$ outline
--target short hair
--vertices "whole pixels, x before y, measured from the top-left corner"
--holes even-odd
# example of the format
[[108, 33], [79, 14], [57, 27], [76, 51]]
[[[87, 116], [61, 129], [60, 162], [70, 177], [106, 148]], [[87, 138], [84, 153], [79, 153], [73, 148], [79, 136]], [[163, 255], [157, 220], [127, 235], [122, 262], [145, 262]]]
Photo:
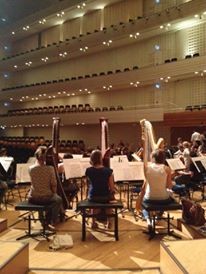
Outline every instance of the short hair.
[[35, 152], [35, 154], [34, 154], [37, 160], [46, 160], [46, 156], [47, 148], [46, 146], [39, 146]]
[[94, 165], [102, 164], [102, 154], [100, 150], [93, 150], [90, 157], [90, 162], [93, 166]]
[[164, 150], [160, 149], [156, 149], [156, 150], [152, 152], [152, 157], [155, 161], [155, 163], [162, 164], [164, 164], [166, 159], [166, 155]]

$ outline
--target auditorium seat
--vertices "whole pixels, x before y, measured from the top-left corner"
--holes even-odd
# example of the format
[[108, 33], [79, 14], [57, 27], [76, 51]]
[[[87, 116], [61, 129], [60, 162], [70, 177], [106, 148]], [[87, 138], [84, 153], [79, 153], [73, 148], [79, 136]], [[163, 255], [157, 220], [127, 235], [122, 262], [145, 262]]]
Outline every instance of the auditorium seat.
[[70, 105], [66, 105], [65, 107], [65, 111], [66, 113], [70, 112], [71, 108], [70, 110]]
[[117, 106], [117, 110], [123, 110], [123, 106], [119, 105]]
[[48, 113], [50, 114], [54, 112], [53, 107], [54, 106], [48, 106]]
[[190, 59], [192, 56], [189, 54], [185, 56], [185, 59]]
[[85, 104], [85, 111], [89, 111], [90, 109], [90, 104]]
[[193, 109], [193, 107], [189, 105], [187, 106], [186, 106], [185, 110], [188, 111], [192, 111]]
[[64, 105], [60, 105], [59, 108], [59, 113], [64, 113], [65, 112], [65, 108]]
[[96, 107], [95, 110], [96, 112], [100, 112], [101, 110], [101, 108], [100, 107]]
[[48, 113], [48, 109], [45, 105], [45, 107], [43, 107], [43, 113], [46, 114]]
[[116, 73], [120, 73], [122, 71], [120, 69], [116, 69], [115, 72]]
[[204, 110], [205, 108], [206, 110], [206, 104], [203, 104], [199, 107]]
[[99, 75], [101, 76], [105, 75], [105, 72], [100, 72]]
[[167, 63], [170, 63], [170, 59], [167, 59], [163, 62]]
[[177, 61], [177, 58], [173, 58], [172, 57], [171, 62], [173, 62]]
[[78, 109], [76, 105], [74, 104], [72, 104], [70, 112], [71, 111], [72, 112], [76, 112]]
[[113, 74], [113, 71], [108, 71], [107, 74], [110, 75], [108, 74]]
[[199, 57], [200, 56], [199, 53], [195, 53], [194, 52], [193, 57]]
[[200, 105], [194, 105], [193, 108], [193, 110], [200, 110]]
[[59, 107], [58, 106], [54, 106], [53, 108], [53, 112], [56, 114], [60, 113], [59, 112]]
[[84, 104], [79, 104], [78, 106], [78, 110], [79, 112], [83, 112], [85, 109], [83, 105]]
[[108, 107], [102, 107], [102, 111], [108, 111]]
[[135, 70], [139, 68], [138, 66], [133, 66], [133, 70]]
[[116, 110], [114, 106], [110, 106], [109, 110], [111, 111], [115, 111]]

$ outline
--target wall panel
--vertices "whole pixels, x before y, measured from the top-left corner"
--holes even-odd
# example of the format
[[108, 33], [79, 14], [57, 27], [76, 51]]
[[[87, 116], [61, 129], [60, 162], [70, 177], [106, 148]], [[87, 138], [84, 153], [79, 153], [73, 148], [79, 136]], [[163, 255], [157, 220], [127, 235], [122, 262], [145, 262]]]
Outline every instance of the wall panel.
[[101, 26], [101, 10], [95, 10], [97, 11], [93, 11], [84, 15], [82, 19], [82, 33], [85, 34], [88, 32], [94, 32], [95, 28], [96, 30], [100, 30]]
[[53, 27], [46, 30], [41, 33], [41, 44], [44, 46], [49, 45], [47, 44], [58, 43], [60, 39], [60, 27], [61, 29], [60, 25]]
[[108, 27], [113, 24], [118, 24], [121, 22], [126, 22], [130, 19], [135, 18], [138, 16], [142, 16], [143, 11], [142, 0], [124, 0], [119, 2], [105, 7], [104, 10], [104, 26], [107, 27]]
[[14, 54], [27, 51], [27, 50], [34, 49], [38, 47], [38, 34], [34, 34], [34, 35], [28, 37], [22, 40], [19, 40], [13, 43], [12, 46], [12, 54]]
[[72, 20], [67, 21], [62, 25], [63, 27], [63, 39], [65, 40], [67, 38], [71, 39], [73, 36], [78, 37], [80, 34], [81, 21], [81, 17], [77, 18], [76, 18]]

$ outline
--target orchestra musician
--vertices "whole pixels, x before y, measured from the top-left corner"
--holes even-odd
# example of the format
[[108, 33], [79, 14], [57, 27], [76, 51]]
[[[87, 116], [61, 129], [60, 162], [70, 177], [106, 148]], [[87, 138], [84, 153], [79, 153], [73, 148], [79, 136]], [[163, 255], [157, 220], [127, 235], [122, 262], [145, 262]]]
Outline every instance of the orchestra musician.
[[[114, 184], [113, 173], [112, 169], [103, 166], [103, 163], [102, 154], [100, 150], [93, 150], [90, 157], [90, 162], [92, 166], [86, 169], [86, 176], [88, 181], [89, 187], [88, 196], [88, 200], [99, 203], [107, 203], [114, 199], [114, 190], [115, 192]], [[93, 218], [92, 223], [92, 228], [96, 228], [97, 226], [97, 222], [96, 224], [95, 218]], [[107, 220], [107, 226], [108, 228], [112, 225], [111, 224], [110, 220]], [[99, 213], [97, 209], [93, 209], [93, 214], [95, 214]], [[107, 212], [108, 214], [111, 212]]]
[[[58, 223], [60, 214], [62, 214], [63, 209], [62, 206], [62, 199], [57, 193], [57, 182], [55, 174], [54, 167], [46, 165], [46, 160], [47, 146], [39, 146], [36, 151], [35, 154], [36, 159], [36, 163], [29, 168], [29, 171], [31, 179], [31, 186], [28, 201], [34, 204], [45, 205], [50, 205], [50, 211], [48, 215], [47, 224], [54, 226]], [[41, 221], [41, 216], [39, 216], [39, 217]]]
[[[165, 165], [165, 152], [158, 146], [163, 142], [161, 137], [155, 146], [154, 137], [150, 138], [152, 134], [150, 130], [152, 129], [150, 123], [148, 128], [146, 123], [142, 123], [142, 135], [143, 147], [144, 151], [143, 156], [144, 167], [145, 179], [146, 179], [142, 187], [140, 195], [136, 205], [136, 209], [139, 210], [143, 199], [146, 203], [147, 201], [151, 203], [158, 204], [165, 204], [169, 203], [173, 200], [170, 196], [170, 191], [167, 190], [173, 187], [171, 177], [171, 171], [169, 167]], [[142, 211], [143, 215], [147, 222], [149, 230], [151, 230], [151, 226], [150, 222], [149, 213], [145, 210]], [[150, 145], [153, 149], [150, 160], [150, 162], [148, 162], [147, 150], [149, 145], [150, 142]], [[151, 145], [151, 140], [153, 142]]]

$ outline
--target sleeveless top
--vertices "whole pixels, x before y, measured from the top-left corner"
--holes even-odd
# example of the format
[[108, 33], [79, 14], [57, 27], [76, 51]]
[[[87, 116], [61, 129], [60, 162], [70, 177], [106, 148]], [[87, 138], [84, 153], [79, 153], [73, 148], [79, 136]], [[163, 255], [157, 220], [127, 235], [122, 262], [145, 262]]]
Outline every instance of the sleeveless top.
[[109, 168], [104, 167], [98, 168], [93, 167], [89, 167], [86, 171], [86, 176], [88, 177], [89, 181], [89, 187], [88, 198], [91, 199], [94, 197], [103, 197], [108, 196], [110, 192], [109, 187], [108, 181], [110, 176], [112, 175], [113, 170]]
[[144, 197], [145, 199], [154, 200], [165, 200], [169, 198], [169, 192], [166, 187], [167, 179], [167, 173], [166, 173], [164, 164], [160, 164], [152, 163], [148, 165], [146, 172], [147, 180], [146, 191]]

